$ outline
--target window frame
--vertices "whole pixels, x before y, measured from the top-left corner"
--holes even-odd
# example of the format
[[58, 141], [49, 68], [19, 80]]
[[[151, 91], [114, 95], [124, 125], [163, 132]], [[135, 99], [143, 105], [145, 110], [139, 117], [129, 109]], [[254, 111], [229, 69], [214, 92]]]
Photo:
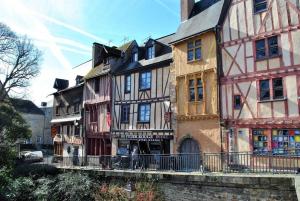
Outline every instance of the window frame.
[[[276, 77], [278, 78], [273, 78], [272, 81], [272, 94], [273, 92], [272, 96], [273, 100], [283, 99], [285, 97], [284, 92], [284, 79], [281, 77]], [[276, 87], [282, 90], [282, 96], [278, 97], [275, 97], [275, 90], [276, 90], [274, 86], [274, 80], [279, 80], [280, 78], [282, 86], [280, 87]]]
[[[146, 51], [148, 61], [150, 59], [156, 58], [155, 57], [155, 46], [154, 45], [150, 45], [148, 47], [147, 45]], [[151, 51], [152, 52], [149, 51], [150, 49]]]
[[[279, 43], [280, 41], [280, 37], [279, 35], [275, 35], [273, 36], [269, 36], [262, 38], [254, 40], [254, 53], [255, 61], [259, 61], [279, 57], [282, 55], [281, 52], [281, 48]], [[264, 50], [265, 56], [260, 58], [258, 58], [257, 53], [259, 51], [263, 51], [259, 49], [257, 49], [257, 42], [259, 42], [260, 41], [264, 41]], [[272, 47], [269, 42], [271, 38], [276, 38], [277, 44], [278, 45]], [[277, 53], [278, 54], [270, 55], [270, 49], [275, 48], [273, 47], [277, 47]]]
[[[193, 102], [196, 101], [195, 85], [195, 79], [193, 78], [194, 79], [189, 79], [188, 90], [189, 88], [189, 102]], [[194, 96], [192, 100], [191, 92], [193, 91], [193, 96]], [[191, 84], [192, 82], [192, 86]]]
[[[121, 107], [121, 123], [128, 124], [130, 120], [130, 104], [122, 104]], [[128, 110], [125, 112], [127, 114], [124, 114], [124, 109]], [[127, 116], [124, 116], [125, 115]]]
[[[283, 100], [286, 99], [285, 85], [284, 78], [285, 77], [271, 77], [273, 78], [268, 78], [260, 80], [258, 80], [258, 84], [259, 90], [258, 89], [259, 95], [258, 93], [259, 100], [260, 102], [269, 101]], [[269, 88], [269, 98], [267, 99], [261, 99], [261, 84], [260, 86], [261, 81], [265, 81], [268, 80]], [[278, 80], [276, 79], [281, 79], [282, 85], [283, 86], [279, 87], [282, 91], [282, 94], [284, 94], [280, 97], [275, 97], [274, 80]]]
[[[194, 39], [196, 40], [188, 41], [187, 44], [187, 60], [188, 64], [190, 62], [198, 61], [202, 60], [202, 40], [200, 39]], [[199, 48], [200, 52], [200, 58], [196, 58], [196, 52]], [[190, 59], [189, 54], [191, 51], [192, 53], [192, 59]], [[197, 42], [199, 42], [198, 46], [197, 43]]]
[[[265, 0], [262, 2], [257, 3], [256, 0], [253, 0], [253, 10], [254, 14], [258, 14], [264, 12], [268, 10], [268, 4], [267, 0]], [[257, 4], [259, 5], [262, 4], [266, 4], [266, 8], [260, 10], [256, 10]]]
[[[138, 123], [150, 123], [151, 119], [151, 104], [149, 103], [140, 103], [138, 106]], [[147, 120], [141, 120], [141, 108], [144, 106], [149, 106], [149, 119]], [[145, 115], [146, 113], [148, 111], [145, 111]], [[146, 114], [145, 117], [147, 116]]]
[[138, 61], [139, 60], [138, 57], [138, 51], [132, 51], [131, 56], [131, 62], [133, 63]]
[[97, 95], [100, 91], [100, 82], [99, 78], [96, 78], [94, 81], [94, 91]]
[[[201, 78], [196, 78], [197, 83], [196, 81], [197, 97], [196, 95], [195, 93], [196, 99], [196, 101], [203, 101], [204, 95], [203, 86], [203, 82]], [[199, 91], [198, 91], [201, 87], [202, 89], [202, 98], [199, 98]], [[198, 81], [200, 80], [201, 84], [200, 86], [198, 82]]]
[[61, 114], [61, 106], [56, 106], [55, 115], [56, 116], [60, 116]]
[[[243, 100], [241, 94], [234, 94], [233, 97], [233, 106], [234, 110], [238, 110], [242, 108], [243, 102]], [[240, 101], [240, 105], [238, 106], [236, 103], [236, 97], [239, 97]]]
[[73, 113], [76, 114], [80, 113], [80, 103], [78, 102], [74, 104], [73, 109]]
[[[127, 74], [129, 75], [125, 75], [124, 78], [124, 87], [125, 85], [124, 89], [124, 93], [127, 94], [131, 92], [131, 79], [131, 74]], [[129, 86], [127, 86], [128, 82], [127, 78], [129, 78], [130, 80], [129, 80], [130, 82], [129, 91], [127, 87]]]
[[[145, 72], [140, 72], [139, 75], [139, 91], [151, 90], [152, 80], [152, 71], [143, 71]], [[150, 76], [149, 80], [150, 86], [148, 87], [141, 87], [143, 86], [142, 83], [142, 79], [143, 81], [142, 76], [143, 74], [147, 74], [145, 75], [149, 74]], [[146, 79], [147, 81], [147, 76]]]
[[[259, 80], [259, 100], [262, 101], [267, 101], [271, 100], [272, 97], [271, 92], [272, 90], [271, 89], [270, 80], [272, 79], [261, 79], [263, 80]], [[268, 85], [268, 90], [262, 90], [261, 84], [263, 81], [267, 81]], [[263, 100], [262, 96], [262, 91], [269, 91], [269, 96], [268, 98], [264, 98]]]

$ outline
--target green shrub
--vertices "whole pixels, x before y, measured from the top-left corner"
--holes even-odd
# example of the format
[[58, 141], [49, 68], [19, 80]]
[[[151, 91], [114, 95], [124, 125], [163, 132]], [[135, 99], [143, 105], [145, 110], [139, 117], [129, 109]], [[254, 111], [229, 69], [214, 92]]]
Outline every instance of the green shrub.
[[11, 182], [8, 187], [8, 192], [7, 190], [6, 196], [8, 200], [16, 201], [35, 201], [33, 192], [35, 187], [34, 183], [31, 178], [21, 177], [20, 177]]
[[45, 164], [25, 164], [23, 165], [17, 166], [14, 171], [14, 176], [17, 177], [24, 176], [28, 176], [34, 178], [39, 178], [45, 176], [53, 176], [58, 174], [59, 173], [59, 169], [54, 166], [49, 165]]

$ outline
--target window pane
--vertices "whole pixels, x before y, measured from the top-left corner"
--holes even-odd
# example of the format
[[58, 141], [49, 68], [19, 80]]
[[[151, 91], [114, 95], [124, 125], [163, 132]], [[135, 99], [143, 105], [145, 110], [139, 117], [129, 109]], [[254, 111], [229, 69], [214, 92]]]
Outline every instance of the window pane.
[[125, 77], [125, 90], [126, 94], [128, 92], [130, 92], [131, 88], [131, 76], [129, 75]]
[[151, 72], [144, 72], [146, 73], [143, 73], [139, 76], [141, 76], [140, 83], [140, 89], [150, 89], [151, 87]]
[[196, 48], [197, 46], [201, 46], [201, 40], [196, 40], [195, 43]]
[[260, 100], [269, 100], [270, 98], [270, 93], [269, 80], [263, 80], [261, 81], [260, 82]]
[[150, 105], [140, 105], [139, 108], [139, 121], [145, 122], [149, 122], [150, 120]]
[[273, 79], [273, 99], [283, 98], [284, 97], [283, 90], [283, 85], [282, 78], [275, 78], [277, 79]]
[[188, 50], [188, 61], [192, 61], [194, 58], [194, 51], [192, 50]]
[[189, 80], [189, 87], [194, 87], [194, 80], [192, 79], [193, 80]]
[[202, 80], [201, 79], [197, 79], [197, 92], [198, 98], [197, 96], [198, 101], [202, 100], [203, 98], [203, 91]]
[[269, 51], [269, 56], [277, 56], [279, 54], [278, 47], [278, 43], [277, 36], [273, 37], [272, 37], [268, 39]]
[[188, 49], [192, 49], [194, 46], [193, 42], [189, 42], [188, 45]]
[[260, 40], [256, 41], [256, 55], [257, 59], [265, 58], [266, 55], [265, 50], [265, 40], [263, 39], [264, 40]]
[[195, 58], [196, 60], [200, 60], [201, 58], [201, 48], [196, 48], [195, 51]]
[[255, 10], [253, 11], [258, 12], [263, 11], [267, 9], [267, 4], [266, 0], [254, 0], [254, 8]]
[[240, 109], [241, 107], [241, 96], [239, 95], [235, 95], [234, 98], [234, 109]]
[[190, 88], [189, 92], [190, 94], [190, 101], [194, 101], [195, 99], [195, 92], [194, 88]]

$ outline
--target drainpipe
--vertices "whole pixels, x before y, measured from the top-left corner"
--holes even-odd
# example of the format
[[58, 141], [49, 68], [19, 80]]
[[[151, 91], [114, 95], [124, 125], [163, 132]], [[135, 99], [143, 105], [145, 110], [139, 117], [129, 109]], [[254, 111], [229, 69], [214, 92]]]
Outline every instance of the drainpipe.
[[220, 27], [218, 24], [215, 28], [216, 46], [216, 50], [217, 68], [217, 95], [218, 93], [217, 100], [218, 104], [217, 105], [217, 109], [219, 116], [220, 135], [220, 144], [221, 142], [220, 152], [223, 152], [223, 144], [222, 129], [222, 125], [221, 121], [222, 115], [221, 106], [222, 108], [221, 102], [221, 98], [220, 81], [220, 77], [222, 73], [222, 57], [220, 49], [220, 45], [221, 43], [220, 38], [221, 40], [220, 31]]

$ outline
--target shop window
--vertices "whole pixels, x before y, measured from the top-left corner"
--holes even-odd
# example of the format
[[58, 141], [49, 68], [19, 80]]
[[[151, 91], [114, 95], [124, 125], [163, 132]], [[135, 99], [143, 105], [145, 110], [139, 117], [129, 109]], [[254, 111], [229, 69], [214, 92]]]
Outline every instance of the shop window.
[[125, 93], [130, 93], [131, 89], [131, 75], [126, 75], [125, 78]]
[[258, 154], [266, 154], [268, 151], [268, 130], [260, 129], [256, 129], [252, 131], [253, 137], [253, 153]]
[[261, 80], [259, 84], [260, 90], [260, 100], [269, 100], [270, 98], [270, 88], [269, 81], [268, 79], [266, 80]]
[[277, 36], [274, 36], [267, 38], [259, 40], [258, 39], [255, 43], [256, 49], [256, 58], [257, 60], [261, 59], [270, 58], [274, 57], [279, 56], [278, 38]]
[[190, 80], [189, 81], [189, 100], [191, 101], [195, 101], [195, 92], [194, 83], [194, 79]]
[[267, 7], [267, 1], [265, 0], [254, 0], [254, 11], [255, 13], [259, 13], [265, 11], [266, 11]]
[[300, 130], [298, 129], [273, 129], [272, 132], [272, 153], [275, 155], [285, 155], [289, 154], [294, 155], [300, 155]]
[[150, 104], [140, 104], [139, 106], [138, 121], [143, 123], [144, 122], [150, 122]]
[[241, 109], [242, 102], [241, 97], [241, 95], [234, 95], [234, 109]]
[[200, 60], [202, 56], [201, 49], [201, 40], [197, 40], [189, 42], [187, 44], [187, 58], [188, 62], [196, 60]]
[[282, 78], [276, 78], [272, 80], [273, 86], [273, 99], [280, 99], [284, 98], [283, 89], [283, 83]]
[[151, 71], [147, 72], [144, 72], [140, 73], [139, 88], [141, 90], [147, 90], [151, 89]]
[[121, 122], [123, 123], [127, 123], [129, 122], [130, 112], [130, 105], [128, 104], [124, 105], [122, 105], [121, 108]]

